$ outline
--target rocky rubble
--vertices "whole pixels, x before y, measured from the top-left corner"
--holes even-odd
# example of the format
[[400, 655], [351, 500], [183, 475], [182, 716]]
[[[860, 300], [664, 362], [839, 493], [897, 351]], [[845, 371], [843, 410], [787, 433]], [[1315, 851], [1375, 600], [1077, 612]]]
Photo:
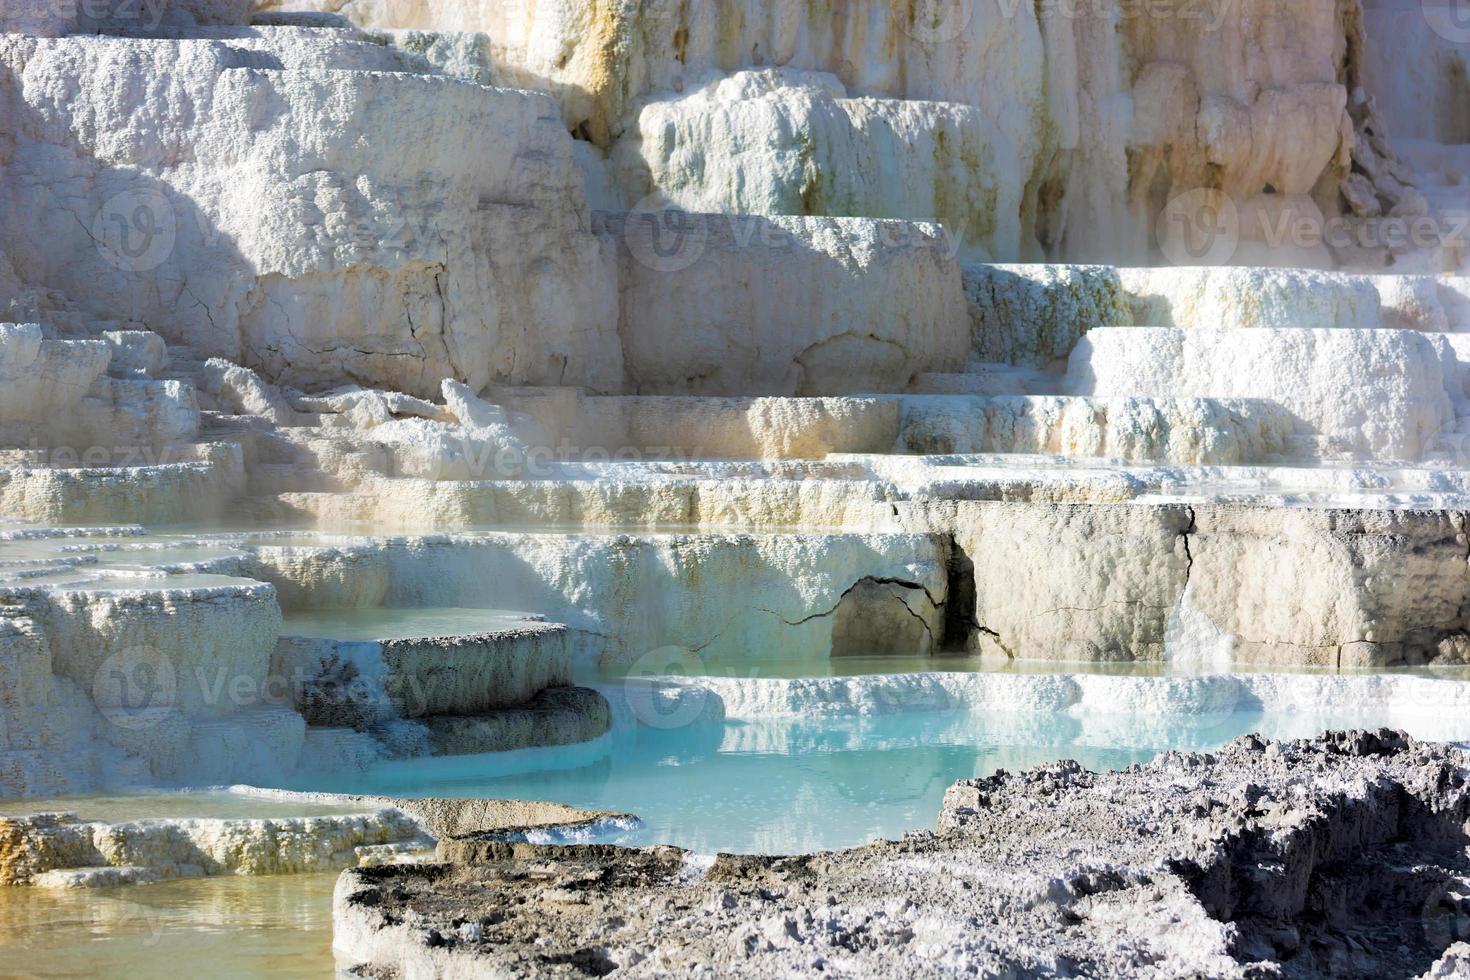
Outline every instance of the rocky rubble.
[[1382, 730], [1330, 733], [1312, 740], [1272, 743], [1247, 735], [1210, 754], [1171, 753], [1121, 772], [1094, 774], [1069, 761], [955, 784], [947, 793], [936, 829], [847, 851], [786, 857], [698, 856], [680, 850], [514, 844], [474, 834], [440, 840], [437, 865], [355, 869], [340, 878], [335, 899], [335, 948], [366, 976], [815, 975], [894, 977], [950, 975], [1155, 977], [1464, 976], [1470, 867], [1466, 851], [1470, 798], [1465, 751]]

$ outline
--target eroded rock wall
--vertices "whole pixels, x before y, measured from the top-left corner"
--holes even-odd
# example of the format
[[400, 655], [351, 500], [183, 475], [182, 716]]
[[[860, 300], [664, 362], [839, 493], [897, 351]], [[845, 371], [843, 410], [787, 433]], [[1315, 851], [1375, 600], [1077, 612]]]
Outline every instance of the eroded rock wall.
[[[867, 579], [892, 584], [935, 647], [943, 632], [943, 609], [948, 583], [946, 542], [926, 534], [692, 535], [614, 536], [511, 533], [476, 539], [449, 536], [405, 539], [393, 546], [389, 604], [479, 606], [503, 603], [541, 609], [594, 637], [605, 662], [651, 664], [657, 670], [691, 655], [713, 664], [779, 659], [821, 659], [829, 655], [838, 611], [855, 586]], [[883, 637], [873, 635], [874, 652], [885, 652]], [[896, 641], [888, 652], [913, 649]], [[320, 560], [330, 563], [332, 554], [324, 550]]]
[[922, 6], [886, 3], [634, 2], [464, 4], [324, 0], [307, 6], [341, 12], [363, 27], [484, 31], [492, 40], [498, 81], [552, 92], [561, 103], [568, 128], [611, 154], [629, 204], [652, 189], [689, 208], [782, 213], [887, 216], [943, 221], [981, 255], [997, 260], [1150, 258], [1155, 219], [1172, 196], [1210, 187], [1243, 202], [1271, 193], [1311, 215], [1338, 213], [1337, 187], [1348, 173], [1355, 126], [1346, 109], [1361, 68], [1363, 31], [1358, 3], [1318, 0], [1284, 6], [1276, 3], [1035, 6], [990, 0]]
[[1195, 510], [1196, 527], [1191, 537], [1191, 600], [1214, 624], [1234, 638], [1234, 658], [1240, 665], [1297, 663], [1329, 667], [1375, 667], [1426, 662], [1444, 654], [1453, 662], [1457, 646], [1445, 640], [1463, 633], [1470, 586], [1465, 515], [1450, 513], [1202, 507]]
[[569, 381], [613, 391], [622, 383], [614, 284], [606, 275], [568, 140], [550, 100], [402, 70], [380, 46], [329, 36], [323, 44], [296, 28], [251, 28], [195, 40], [7, 36], [0, 47], [0, 97], [11, 121], [0, 147], [8, 221], [1, 242], [23, 280], [64, 291], [98, 314], [143, 321], [172, 341], [263, 370], [271, 379], [309, 388], [358, 380], [416, 393], [433, 393], [447, 376], [481, 387], [493, 380], [539, 383]]
[[[903, 523], [952, 533], [957, 556], [964, 556], [963, 578], [951, 578], [950, 595], [974, 608], [954, 611], [965, 632], [950, 637], [975, 649], [1021, 659], [1092, 661], [1172, 661], [1182, 653], [1170, 647], [1204, 628], [1225, 647], [1225, 662], [1210, 669], [1291, 664], [1354, 668], [1463, 662], [1470, 590], [1465, 513], [1445, 511], [1259, 507], [1226, 504], [1108, 505], [1005, 501], [959, 501], [899, 507]], [[1180, 631], [1179, 617], [1186, 608], [1203, 618]]]
[[969, 328], [960, 274], [951, 243], [937, 226], [906, 222], [829, 218], [768, 217], [635, 211], [627, 214], [599, 214], [596, 226], [610, 253], [616, 255], [621, 299], [620, 335], [630, 390], [645, 394], [820, 395], [902, 390], [917, 373], [959, 369], [969, 347]]

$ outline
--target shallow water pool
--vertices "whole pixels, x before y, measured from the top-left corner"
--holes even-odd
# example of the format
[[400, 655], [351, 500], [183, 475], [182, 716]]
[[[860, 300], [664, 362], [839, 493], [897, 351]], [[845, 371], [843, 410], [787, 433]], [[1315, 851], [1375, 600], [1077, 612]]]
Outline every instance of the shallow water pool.
[[532, 617], [529, 613], [505, 610], [455, 608], [377, 608], [342, 610], [317, 610], [293, 612], [283, 618], [282, 635], [359, 642], [384, 640], [475, 635], [524, 626]]
[[62, 890], [17, 887], [0, 889], [0, 976], [118, 978], [165, 977], [257, 978], [321, 978], [333, 976], [335, 966], [331, 948], [331, 895], [337, 875], [205, 878], [117, 888]]
[[1118, 715], [1085, 720], [1064, 713], [960, 711], [908, 711], [885, 716], [819, 719], [775, 718], [686, 725], [678, 728], [629, 727], [582, 745], [499, 754], [411, 760], [313, 780], [312, 789], [418, 797], [489, 797], [549, 800], [594, 809], [635, 813], [643, 823], [635, 830], [609, 833], [603, 839], [626, 844], [672, 843], [699, 852], [785, 853], [845, 847], [934, 826], [945, 790], [955, 781], [1072, 757], [1091, 769], [1123, 768], [1168, 749], [1207, 750], [1253, 730], [1274, 737], [1306, 737], [1329, 727], [1378, 727], [1390, 720], [1365, 713], [1269, 715], [1248, 710], [1191, 715]]

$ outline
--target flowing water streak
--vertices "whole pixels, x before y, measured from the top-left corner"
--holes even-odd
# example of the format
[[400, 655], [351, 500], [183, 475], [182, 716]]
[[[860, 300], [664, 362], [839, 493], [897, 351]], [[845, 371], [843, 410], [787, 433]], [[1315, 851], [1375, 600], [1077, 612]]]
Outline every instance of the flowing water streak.
[[1165, 658], [1170, 674], [1176, 676], [1195, 676], [1230, 673], [1233, 668], [1235, 637], [1221, 629], [1192, 601], [1192, 586], [1186, 588], [1168, 618], [1165, 635]]

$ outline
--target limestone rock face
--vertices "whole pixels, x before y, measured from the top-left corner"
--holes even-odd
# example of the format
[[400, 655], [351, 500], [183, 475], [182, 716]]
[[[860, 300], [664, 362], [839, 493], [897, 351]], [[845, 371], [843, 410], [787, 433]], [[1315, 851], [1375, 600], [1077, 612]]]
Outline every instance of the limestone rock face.
[[[910, 218], [943, 222], [991, 261], [1156, 259], [1155, 222], [1172, 198], [1211, 187], [1239, 204], [1292, 211], [1321, 221], [1338, 213], [1338, 188], [1347, 186], [1362, 121], [1349, 112], [1350, 97], [1366, 76], [1364, 15], [1358, 4], [1318, 0], [1284, 6], [1264, 0], [1208, 7], [1172, 0], [1138, 9], [1092, 4], [1070, 9], [970, 2], [898, 5], [872, 0], [849, 4], [725, 0], [693, 6], [681, 2], [475, 3], [302, 0], [284, 5], [340, 12], [365, 28], [483, 31], [491, 42], [497, 82], [550, 92], [561, 104], [567, 128], [614, 156], [621, 189], [631, 203], [652, 189], [699, 209]], [[1333, 263], [1333, 252], [1320, 244], [1292, 251], [1310, 264]], [[1453, 105], [1454, 85], [1426, 77], [1438, 105]], [[1387, 33], [1390, 20], [1367, 21]]]
[[[1301, 422], [1303, 432], [1325, 438], [1328, 451], [1381, 459], [1417, 460], [1454, 418], [1449, 389], [1436, 347], [1425, 337], [1409, 331], [1292, 329], [1239, 330], [1151, 328], [1118, 328], [1092, 331], [1073, 353], [1067, 384], [1073, 392], [1100, 397], [1163, 393], [1175, 397], [1266, 398], [1280, 405]], [[1361, 379], [1344, 388], [1343, 378]]]
[[293, 29], [252, 29], [245, 39], [158, 40], [7, 37], [0, 46], [0, 93], [16, 122], [0, 146], [7, 215], [3, 242], [23, 279], [65, 290], [102, 315], [123, 312], [176, 342], [262, 370], [269, 378], [302, 387], [332, 387], [350, 379], [427, 395], [446, 377], [471, 383], [575, 381], [613, 391], [623, 380], [611, 286], [590, 228], [578, 170], [549, 100], [440, 77], [347, 69], [388, 67], [383, 47], [321, 44]]
[[582, 633], [597, 636], [604, 662], [665, 665], [668, 657], [698, 656], [705, 663], [738, 665], [751, 660], [824, 658], [830, 653], [836, 613], [852, 587], [865, 578], [901, 584], [904, 601], [934, 637], [943, 634], [941, 607], [948, 587], [946, 542], [935, 536], [898, 534], [708, 535], [596, 536], [517, 533], [472, 540], [449, 536], [403, 539], [390, 550], [393, 580], [388, 604], [420, 606], [431, 596], [436, 603], [474, 607], [490, 603], [534, 605]]
[[139, 331], [112, 331], [100, 338], [72, 340], [50, 337], [42, 324], [0, 323], [0, 444], [44, 452], [40, 455], [56, 466], [116, 465], [124, 459], [146, 457], [153, 462], [193, 441], [200, 427], [199, 412], [192, 389], [176, 380], [155, 381], [150, 375], [162, 369], [162, 340], [157, 335]]
[[1191, 597], [1196, 606], [1224, 631], [1236, 637], [1235, 655], [1241, 663], [1304, 663], [1332, 667], [1365, 667], [1422, 663], [1434, 658], [1441, 638], [1464, 631], [1463, 607], [1470, 585], [1463, 515], [1384, 511], [1326, 511], [1202, 508], [1196, 511], [1197, 533], [1191, 536]]
[[1373, 329], [1382, 326], [1379, 293], [1371, 278], [1302, 270], [1240, 267], [1236, 268], [1132, 268], [1117, 271], [1131, 309], [1131, 321], [1141, 326], [1248, 328], [1256, 327]]
[[66, 888], [153, 881], [203, 875], [254, 875], [335, 871], [425, 849], [430, 841], [412, 817], [393, 808], [372, 813], [257, 820], [207, 819], [185, 820], [144, 820], [120, 824], [80, 821], [70, 813], [51, 813], [19, 818], [0, 818], [0, 838], [9, 860], [0, 866], [0, 883]]
[[735, 398], [658, 396], [622, 396], [587, 400], [582, 405], [575, 424], [563, 430], [575, 439], [576, 445], [610, 456], [633, 451], [695, 459], [820, 459], [830, 453], [867, 453], [892, 451], [899, 436], [903, 399], [897, 397]]
[[906, 222], [829, 218], [736, 216], [636, 210], [625, 215], [599, 215], [597, 227], [605, 244], [617, 254], [624, 364], [630, 389], [643, 394], [784, 395], [810, 396], [900, 390], [919, 373], [959, 369], [969, 345], [969, 326], [959, 269], [947, 238], [936, 226]]
[[[272, 587], [258, 583], [243, 587], [225, 587], [155, 593], [139, 591], [60, 592], [27, 597], [35, 619], [46, 629], [56, 673], [95, 693], [103, 692], [102, 706], [122, 710], [134, 708], [129, 689], [110, 686], [112, 671], [158, 675], [160, 688], [154, 706], [191, 717], [218, 717], [233, 713], [240, 705], [229, 685], [247, 681], [252, 689], [248, 704], [260, 699], [281, 617]], [[155, 666], [153, 670], [133, 669], [132, 655]]]
[[956, 545], [974, 564], [974, 606], [971, 648], [1026, 659], [1104, 661], [1163, 660], [1166, 622], [1189, 577], [1190, 556], [1185, 538], [1193, 518], [1185, 507], [1081, 506], [962, 501], [934, 508], [926, 519], [953, 527]]
[[20, 444], [46, 426], [60, 414], [72, 410], [103, 375], [112, 357], [108, 345], [101, 340], [68, 342], [45, 339], [41, 324], [0, 324], [0, 400], [0, 420], [11, 444]]
[[106, 781], [109, 774], [118, 783], [141, 774], [139, 765], [129, 765], [121, 752], [108, 747], [103, 735], [106, 726], [82, 687], [53, 673], [50, 652], [43, 629], [26, 617], [11, 615], [21, 610], [7, 604], [6, 617], [0, 620], [0, 702], [4, 707], [0, 738], [0, 793], [9, 798], [85, 792]]
[[1123, 18], [1124, 45], [1152, 83], [1146, 89], [1148, 97], [1135, 107], [1136, 117], [1150, 137], [1141, 139], [1131, 176], [1135, 195], [1166, 180], [1175, 195], [1210, 186], [1241, 203], [1267, 189], [1278, 195], [1309, 195], [1328, 174], [1346, 175], [1346, 157], [1353, 140], [1353, 125], [1346, 112], [1348, 90], [1344, 84], [1352, 45], [1359, 42], [1352, 7], [1329, 0], [1315, 0], [1287, 5], [1255, 0], [1215, 7], [1207, 13], [1181, 0], [1170, 0], [1142, 15]]
[[1243, 399], [1167, 399], [1048, 396], [976, 398], [959, 396], [943, 398], [911, 398], [906, 401], [901, 442], [906, 451], [923, 454], [1022, 453], [1074, 457], [1093, 457], [1199, 465], [1226, 465], [1264, 461], [1283, 456], [1298, 425], [1288, 412], [1267, 401]]
[[944, 639], [932, 633], [935, 607], [928, 595], [910, 585], [862, 579], [844, 594], [833, 615], [831, 656], [930, 656]]
[[[1452, 241], [1470, 183], [1464, 53], [1432, 4], [1335, 0], [1057, 4], [986, 0], [251, 0], [189, 0], [98, 11], [17, 0], [0, 11], [0, 773], [0, 796], [242, 779], [357, 767], [418, 752], [487, 751], [598, 735], [629, 720], [626, 703], [565, 687], [591, 668], [744, 668], [820, 674], [847, 657], [978, 652], [1016, 660], [1167, 663], [1178, 674], [1248, 664], [1378, 667], [1469, 661], [1470, 246]], [[457, 607], [557, 619], [508, 638], [282, 636], [288, 617], [337, 610], [446, 618]], [[1154, 685], [1161, 703], [1241, 708], [1269, 682]], [[1135, 688], [1051, 678], [1029, 703], [1080, 714]], [[851, 690], [910, 689], [960, 707], [962, 690], [1015, 691], [980, 674], [969, 680], [852, 680]], [[800, 676], [787, 703], [814, 705], [836, 688]], [[1384, 242], [1396, 222], [1428, 226], [1439, 242]], [[340, 689], [360, 680], [380, 702], [348, 704]], [[161, 856], [198, 842], [143, 835]], [[281, 674], [301, 676], [303, 689], [269, 696]], [[1336, 224], [1362, 240], [1311, 239]], [[95, 881], [134, 875], [110, 861]]]
[[970, 315], [974, 355], [981, 361], [1042, 367], [1067, 356], [1089, 328], [1128, 325], [1134, 321], [1126, 303], [1119, 271], [1110, 267], [1026, 265], [972, 265], [964, 267], [964, 287]]
[[528, 622], [516, 628], [475, 636], [406, 638], [355, 642], [287, 636], [276, 645], [271, 662], [272, 675], [290, 679], [296, 706], [312, 725], [364, 728], [394, 718], [420, 718], [442, 715], [465, 716], [523, 704], [548, 688], [563, 687], [570, 683], [571, 649], [565, 626]]
[[1021, 186], [1013, 181], [1018, 161], [1005, 158], [1007, 143], [978, 108], [956, 103], [849, 97], [843, 84], [833, 75], [785, 70], [742, 71], [715, 79], [681, 95], [647, 101], [636, 113], [636, 126], [616, 144], [612, 156], [621, 173], [619, 183], [631, 201], [653, 194], [688, 211], [754, 214], [850, 215], [932, 221], [943, 225], [966, 255], [984, 258], [1020, 253]]
[[425, 720], [434, 755], [476, 754], [572, 744], [589, 741], [607, 733], [611, 722], [611, 711], [608, 701], [596, 691], [578, 687], [547, 688], [521, 705], [482, 714], [465, 716], [439, 715]]
[[[42, 462], [53, 464], [0, 471], [0, 509], [10, 517], [50, 523], [107, 525], [122, 521], [161, 523], [218, 520], [246, 488], [242, 454], [238, 445], [210, 444], [178, 461], [149, 462], [138, 446], [98, 445], [89, 434], [85, 447], [74, 456], [68, 447], [42, 450]], [[108, 464], [95, 468], [87, 453], [95, 448], [102, 450]]]
[[[1470, 143], [1470, 122], [1463, 113], [1464, 99], [1470, 95], [1470, 54], [1456, 28], [1463, 28], [1454, 5], [1409, 3], [1404, 0], [1366, 0], [1363, 12], [1365, 31], [1374, 43], [1366, 44], [1365, 86], [1375, 99], [1380, 114], [1392, 122], [1395, 139], [1422, 140], [1449, 145]], [[1401, 57], [1406, 51], [1415, 53], [1413, 58]]]
[[645, 92], [687, 89], [712, 70], [727, 72], [763, 64], [835, 73], [851, 91], [867, 95], [960, 102], [980, 107], [1006, 141], [1023, 152], [1037, 143], [1035, 110], [1041, 102], [1044, 81], [1041, 37], [1034, 13], [1024, 5], [1011, 12], [992, 4], [962, 4], [951, 10], [896, 7], [880, 0], [865, 0], [845, 7], [737, 0], [695, 5], [668, 0], [549, 4], [533, 2], [446, 3], [436, 0], [396, 3], [326, 0], [304, 5], [341, 12], [363, 27], [484, 31], [492, 40], [499, 83], [552, 91], [563, 103], [568, 128], [604, 146], [623, 132], [635, 100]]

